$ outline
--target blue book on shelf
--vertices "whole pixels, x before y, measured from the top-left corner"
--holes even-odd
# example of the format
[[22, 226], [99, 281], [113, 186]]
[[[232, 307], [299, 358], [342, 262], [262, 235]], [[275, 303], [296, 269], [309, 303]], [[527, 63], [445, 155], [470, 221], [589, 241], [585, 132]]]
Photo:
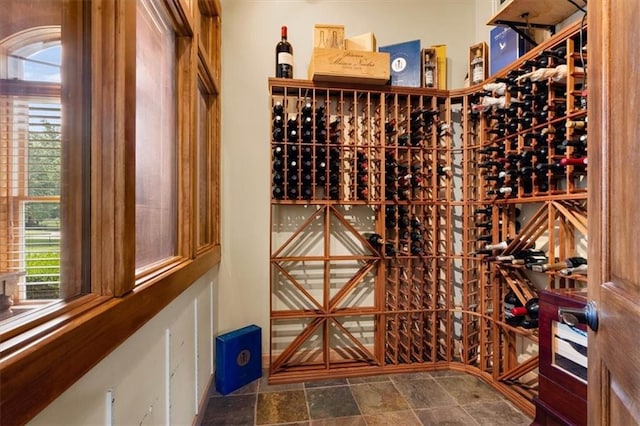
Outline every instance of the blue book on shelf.
[[261, 355], [261, 328], [255, 325], [251, 325], [216, 337], [216, 365], [215, 380], [216, 390], [224, 396], [262, 376]]
[[379, 52], [386, 52], [390, 54], [390, 65], [391, 85], [395, 86], [416, 87], [421, 87], [421, 44], [420, 40], [414, 40], [401, 43], [378, 47]]

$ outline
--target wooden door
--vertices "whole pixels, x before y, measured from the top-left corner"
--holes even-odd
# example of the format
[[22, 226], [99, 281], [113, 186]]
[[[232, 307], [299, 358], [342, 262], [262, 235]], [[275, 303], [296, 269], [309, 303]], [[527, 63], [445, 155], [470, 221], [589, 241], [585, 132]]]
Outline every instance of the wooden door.
[[588, 80], [589, 102], [589, 298], [596, 302], [599, 321], [598, 331], [589, 333], [589, 362], [588, 407], [589, 425], [640, 425], [640, 190], [640, 87], [640, 0], [595, 0], [589, 2]]

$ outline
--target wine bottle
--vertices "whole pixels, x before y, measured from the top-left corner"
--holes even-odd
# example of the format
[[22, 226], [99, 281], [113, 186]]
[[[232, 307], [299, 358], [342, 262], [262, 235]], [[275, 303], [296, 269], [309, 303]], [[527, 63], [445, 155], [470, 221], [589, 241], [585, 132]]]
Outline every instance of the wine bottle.
[[390, 257], [395, 256], [396, 252], [395, 245], [394, 247], [393, 243], [386, 243], [385, 246], [385, 255]]
[[294, 185], [298, 185], [297, 184], [299, 180], [299, 177], [297, 173], [298, 172], [292, 172], [290, 171], [287, 177], [287, 179], [289, 183], [290, 186]]
[[491, 206], [482, 209], [478, 209], [474, 210], [474, 214], [477, 215], [483, 215], [487, 216], [491, 215], [493, 210]]
[[311, 171], [303, 171], [301, 178], [301, 181], [303, 185], [308, 186], [312, 184], [312, 181], [313, 177]]
[[274, 117], [277, 116], [283, 116], [284, 112], [284, 107], [281, 101], [276, 101], [273, 106], [273, 113]]
[[530, 329], [537, 328], [539, 324], [539, 319], [537, 318], [524, 318], [520, 324], [521, 327], [526, 329]]
[[365, 236], [371, 244], [375, 247], [379, 247], [383, 244], [385, 243], [385, 242], [382, 236], [376, 233], [368, 233], [370, 234], [365, 234]]
[[587, 164], [587, 157], [581, 157], [579, 158], [564, 158], [560, 160], [560, 165], [563, 166], [567, 166], [571, 165], [578, 166], [586, 166]]
[[300, 110], [303, 116], [311, 118], [311, 116], [313, 112], [313, 106], [311, 102], [305, 102], [301, 108], [301, 110]]
[[514, 240], [508, 239], [495, 244], [489, 244], [484, 247], [485, 250], [503, 250], [507, 248], [507, 246]]
[[546, 259], [544, 252], [534, 249], [524, 249], [526, 250], [521, 250], [508, 255], [502, 255], [494, 256], [490, 259], [484, 259], [489, 261], [493, 260], [501, 262], [508, 262], [513, 264], [517, 264], [524, 261], [524, 259], [530, 258], [534, 256], [542, 256]]
[[300, 137], [300, 136], [297, 129], [295, 128], [289, 128], [288, 132], [287, 133], [287, 137], [289, 142], [298, 142]]
[[537, 297], [533, 297], [526, 302], [524, 306], [514, 306], [511, 310], [512, 315], [516, 316], [523, 317], [527, 315], [531, 318], [537, 318], [539, 311], [539, 301]]
[[385, 226], [387, 229], [391, 229], [395, 227], [396, 225], [396, 220], [395, 216], [386, 216], [385, 219]]
[[282, 128], [284, 125], [284, 120], [282, 115], [277, 115], [273, 117], [272, 124], [275, 129], [276, 128]]
[[336, 172], [331, 172], [329, 176], [329, 181], [332, 186], [338, 185], [340, 182], [340, 175]]
[[283, 128], [281, 127], [274, 127], [272, 134], [272, 137], [274, 141], [278, 142], [282, 142], [284, 139], [284, 135], [285, 133]]
[[578, 266], [587, 264], [587, 259], [580, 257], [572, 257], [564, 260], [564, 261], [553, 263], [548, 263], [528, 266], [527, 267], [533, 271], [540, 272], [551, 271], [569, 268], [573, 268]]
[[587, 275], [588, 268], [588, 264], [584, 264], [574, 267], [561, 269], [559, 272], [563, 275], [570, 275], [574, 274]]
[[518, 325], [522, 322], [523, 318], [518, 316], [513, 315], [512, 310], [517, 307], [522, 307], [522, 304], [514, 292], [511, 290], [504, 296], [504, 305], [503, 309], [504, 321], [508, 324], [514, 326]]
[[297, 160], [293, 159], [288, 162], [288, 169], [289, 173], [297, 173], [298, 167], [299, 169], [299, 164]]
[[499, 154], [504, 153], [506, 147], [502, 146], [489, 146], [480, 149], [479, 148], [477, 152], [480, 154], [490, 154], [494, 152], [498, 153]]
[[300, 149], [301, 154], [303, 159], [311, 160], [313, 153], [313, 149], [311, 146], [305, 145], [307, 146], [302, 146]]
[[293, 78], [293, 49], [287, 38], [287, 26], [281, 26], [281, 38], [276, 47], [276, 78]]
[[303, 199], [305, 199], [309, 200], [313, 198], [313, 189], [309, 186], [303, 186], [301, 189], [301, 195]]
[[584, 121], [578, 120], [566, 120], [565, 125], [566, 128], [585, 129], [587, 125], [587, 123], [586, 118]]
[[274, 185], [272, 189], [273, 198], [276, 199], [283, 199], [284, 197], [284, 190], [282, 186], [280, 185]]
[[424, 67], [423, 71], [424, 79], [424, 87], [430, 88], [435, 86], [436, 74], [435, 67], [436, 65], [435, 60], [430, 53], [425, 53], [424, 60]]
[[529, 269], [534, 265], [544, 264], [548, 262], [548, 257], [543, 253], [538, 254], [532, 254], [522, 259], [515, 259], [511, 261], [512, 264], [517, 265], [523, 265]]
[[340, 195], [340, 192], [338, 186], [332, 185], [329, 189], [329, 198], [333, 200], [338, 200]]
[[478, 168], [484, 168], [501, 167], [503, 166], [503, 163], [500, 161], [496, 161], [490, 160], [492, 161], [486, 161], [477, 165]]
[[484, 60], [482, 56], [482, 51], [479, 47], [475, 52], [475, 56], [470, 64], [472, 69], [471, 84], [478, 84], [482, 82], [485, 78], [485, 73]]
[[281, 171], [284, 169], [284, 162], [281, 158], [277, 158], [277, 157], [273, 160], [272, 165], [273, 170], [280, 172]]
[[280, 145], [276, 146], [275, 146], [272, 151], [273, 153], [273, 157], [276, 158], [283, 158], [284, 152], [284, 150], [282, 146]]
[[366, 186], [358, 185], [357, 188], [357, 199], [362, 200], [367, 200], [369, 196], [369, 191], [367, 187]]
[[564, 169], [561, 164], [553, 163], [540, 163], [536, 164], [535, 169], [537, 174], [544, 174], [548, 171], [551, 171], [553, 173], [563, 172], [565, 170]]
[[436, 169], [436, 174], [439, 176], [449, 176], [449, 174], [451, 171], [451, 167], [449, 166], [437, 166]]
[[273, 175], [272, 179], [273, 183], [277, 185], [281, 185], [284, 181], [284, 177], [282, 173], [276, 171]]

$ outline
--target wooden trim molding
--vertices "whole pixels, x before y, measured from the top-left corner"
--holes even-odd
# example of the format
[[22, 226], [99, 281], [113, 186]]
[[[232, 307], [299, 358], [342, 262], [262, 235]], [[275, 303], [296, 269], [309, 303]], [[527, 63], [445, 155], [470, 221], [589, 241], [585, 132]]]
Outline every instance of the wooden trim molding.
[[[24, 424], [30, 420], [99, 362], [163, 309], [200, 277], [216, 265], [220, 259], [220, 247], [217, 246], [193, 260], [186, 260], [174, 269], [120, 298], [100, 297], [97, 301], [102, 302], [96, 306], [96, 298], [90, 298], [85, 307], [81, 305], [64, 315], [62, 323], [57, 323], [31, 343], [16, 345], [15, 350], [6, 347], [5, 355], [0, 361], [0, 393], [2, 397], [0, 404], [3, 424]], [[59, 316], [50, 321], [61, 321]]]

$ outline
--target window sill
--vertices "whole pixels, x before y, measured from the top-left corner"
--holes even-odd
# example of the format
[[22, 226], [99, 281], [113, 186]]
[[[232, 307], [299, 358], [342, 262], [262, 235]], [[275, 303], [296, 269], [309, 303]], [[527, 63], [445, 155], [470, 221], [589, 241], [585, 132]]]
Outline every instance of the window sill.
[[196, 259], [183, 261], [178, 266], [120, 298], [88, 295], [60, 305], [60, 310], [27, 331], [3, 339], [0, 348], [0, 385], [2, 422], [8, 424], [23, 424], [31, 419], [143, 325], [157, 314], [201, 276], [220, 262], [220, 246], [216, 246]]

